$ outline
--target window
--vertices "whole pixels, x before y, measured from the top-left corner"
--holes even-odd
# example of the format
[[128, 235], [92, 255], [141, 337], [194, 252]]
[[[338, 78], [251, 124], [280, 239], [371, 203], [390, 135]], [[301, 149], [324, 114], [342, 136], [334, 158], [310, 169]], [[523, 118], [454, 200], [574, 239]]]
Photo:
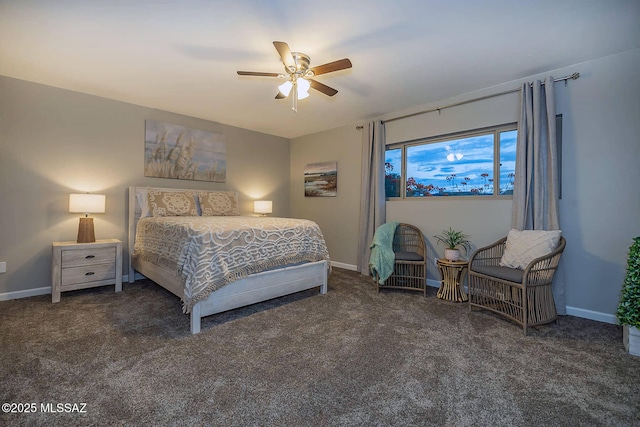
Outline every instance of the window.
[[[387, 198], [405, 198], [447, 196], [475, 196], [479, 197], [509, 195], [513, 192], [515, 169], [517, 131], [514, 125], [510, 125], [446, 137], [441, 137], [389, 146], [385, 155], [385, 188]], [[401, 188], [403, 181], [405, 185]]]
[[515, 130], [499, 132], [499, 157], [500, 161], [499, 166], [500, 195], [512, 195], [514, 186], [515, 174], [516, 153], [517, 131]]
[[385, 187], [386, 197], [401, 197], [402, 182], [401, 173], [402, 160], [401, 162], [402, 151], [401, 147], [396, 149], [386, 150], [385, 157]]

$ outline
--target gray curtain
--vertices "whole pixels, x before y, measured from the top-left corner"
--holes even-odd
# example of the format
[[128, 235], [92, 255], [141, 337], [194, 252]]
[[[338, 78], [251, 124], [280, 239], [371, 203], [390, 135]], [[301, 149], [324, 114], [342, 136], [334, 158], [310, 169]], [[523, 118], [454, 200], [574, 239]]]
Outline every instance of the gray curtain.
[[[536, 81], [532, 84], [524, 83], [521, 90], [521, 111], [518, 128], [515, 181], [513, 194], [512, 227], [519, 230], [559, 230], [558, 208], [559, 186], [556, 132], [554, 81], [553, 77], [548, 77], [544, 83]], [[563, 264], [561, 260], [552, 286], [558, 314], [566, 314]]]
[[384, 126], [381, 121], [375, 120], [364, 127], [362, 134], [362, 166], [360, 212], [357, 269], [361, 274], [370, 275], [369, 270], [370, 246], [376, 229], [386, 221], [386, 214], [384, 176], [385, 144]]

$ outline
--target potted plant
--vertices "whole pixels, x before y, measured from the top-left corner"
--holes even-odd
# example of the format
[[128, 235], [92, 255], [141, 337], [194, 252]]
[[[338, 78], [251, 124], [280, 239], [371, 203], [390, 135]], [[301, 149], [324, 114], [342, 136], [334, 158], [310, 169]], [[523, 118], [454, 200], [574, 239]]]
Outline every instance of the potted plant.
[[466, 253], [470, 248], [470, 242], [467, 235], [466, 235], [460, 231], [456, 231], [450, 227], [448, 230], [443, 230], [442, 234], [433, 236], [439, 241], [437, 242], [445, 245], [445, 258], [450, 261], [457, 261], [460, 257], [460, 248], [464, 249]]
[[629, 250], [626, 275], [623, 284], [621, 299], [617, 311], [617, 317], [620, 324], [623, 325], [623, 338], [626, 351], [633, 355], [640, 356], [640, 237], [636, 237]]

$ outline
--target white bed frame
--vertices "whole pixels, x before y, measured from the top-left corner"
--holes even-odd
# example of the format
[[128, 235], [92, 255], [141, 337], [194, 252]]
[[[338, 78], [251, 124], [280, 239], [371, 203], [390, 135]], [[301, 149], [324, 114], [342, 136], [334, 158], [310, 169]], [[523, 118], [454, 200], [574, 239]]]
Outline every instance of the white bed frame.
[[[200, 333], [202, 317], [260, 302], [308, 289], [320, 287], [320, 293], [324, 295], [327, 291], [327, 284], [328, 262], [324, 260], [316, 262], [278, 269], [251, 275], [246, 278], [233, 282], [211, 293], [208, 298], [195, 304], [191, 310], [191, 334]], [[134, 283], [136, 271], [160, 285], [182, 299], [184, 290], [177, 273], [142, 260], [134, 261], [133, 256], [137, 222], [141, 215], [141, 209], [138, 203], [136, 195], [137, 191], [145, 191], [149, 188], [159, 189], [165, 191], [186, 191], [184, 189], [130, 186], [129, 190], [128, 235], [129, 276], [129, 283]]]

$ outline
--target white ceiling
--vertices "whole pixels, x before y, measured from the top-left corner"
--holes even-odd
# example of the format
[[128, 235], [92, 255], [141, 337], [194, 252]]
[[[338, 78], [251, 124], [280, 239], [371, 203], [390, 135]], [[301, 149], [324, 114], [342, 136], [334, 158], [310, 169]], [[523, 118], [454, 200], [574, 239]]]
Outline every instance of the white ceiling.
[[[640, 0], [339, 0], [312, 1], [271, 0], [0, 0], [0, 74], [12, 77], [196, 117], [288, 138], [293, 138], [420, 105], [593, 59], [640, 47]], [[290, 100], [274, 100], [280, 79], [237, 76], [236, 70], [283, 72], [283, 67], [272, 41], [286, 41], [292, 50], [310, 55], [311, 67], [347, 57], [353, 62], [353, 68], [315, 77], [340, 92], [332, 98], [311, 89], [309, 98], [300, 101], [298, 113], [292, 112]]]

